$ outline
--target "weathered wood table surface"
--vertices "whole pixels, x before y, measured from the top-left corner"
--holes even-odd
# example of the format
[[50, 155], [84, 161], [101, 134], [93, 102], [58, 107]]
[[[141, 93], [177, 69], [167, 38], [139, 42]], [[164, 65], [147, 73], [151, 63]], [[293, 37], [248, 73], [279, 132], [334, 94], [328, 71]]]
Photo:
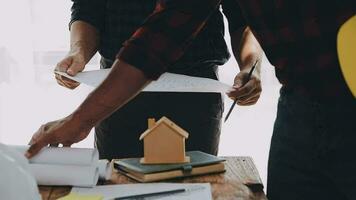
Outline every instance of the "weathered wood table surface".
[[[265, 200], [267, 199], [263, 191], [262, 183], [258, 171], [250, 157], [224, 157], [226, 160], [226, 172], [224, 173], [207, 175], [185, 178], [167, 181], [164, 182], [185, 183], [210, 183], [211, 185], [213, 199], [218, 200]], [[54, 186], [52, 187], [44, 186], [39, 187], [43, 200], [52, 200], [57, 199], [66, 195], [71, 191], [71, 187], [62, 187]], [[137, 182], [121, 174], [114, 172], [110, 181], [107, 181], [100, 184], [124, 184], [137, 183]]]

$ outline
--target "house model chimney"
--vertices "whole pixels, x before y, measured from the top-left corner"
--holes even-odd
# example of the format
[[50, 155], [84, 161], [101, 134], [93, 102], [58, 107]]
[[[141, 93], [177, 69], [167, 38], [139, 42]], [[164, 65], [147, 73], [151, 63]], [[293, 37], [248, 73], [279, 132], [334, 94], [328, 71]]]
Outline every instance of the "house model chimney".
[[154, 126], [156, 122], [154, 118], [149, 118], [148, 121], [148, 129], [150, 129]]

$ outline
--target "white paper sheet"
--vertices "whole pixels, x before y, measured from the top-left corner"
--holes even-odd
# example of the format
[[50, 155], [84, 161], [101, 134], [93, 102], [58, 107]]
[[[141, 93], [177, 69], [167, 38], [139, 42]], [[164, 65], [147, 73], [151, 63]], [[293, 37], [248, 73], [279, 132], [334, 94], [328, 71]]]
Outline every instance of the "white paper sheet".
[[[143, 91], [156, 92], [191, 92], [214, 93], [224, 93], [232, 87], [228, 85], [213, 79], [196, 77], [170, 73], [165, 73], [156, 81], [154, 81], [144, 88]], [[63, 72], [54, 72], [63, 76], [81, 83], [94, 87], [96, 87], [106, 78], [110, 71], [110, 69], [103, 69], [99, 70], [88, 71], [82, 72], [73, 77]]]
[[109, 200], [130, 195], [147, 194], [155, 192], [159, 192], [185, 188], [187, 190], [186, 192], [171, 194], [155, 196], [144, 198], [146, 200], [182, 200], [198, 200], [202, 199], [207, 200], [212, 200], [210, 184], [206, 183], [202, 184], [186, 184], [164, 183], [148, 183], [146, 184], [131, 184], [113, 185], [97, 186], [93, 188], [80, 188], [74, 187], [71, 192], [72, 192], [84, 195], [100, 195], [104, 196], [104, 200]]
[[[34, 157], [30, 159], [30, 169], [39, 185], [67, 185], [85, 187], [92, 187], [96, 185], [99, 177], [102, 179], [110, 179], [113, 170], [112, 164], [107, 160], [99, 160], [98, 152], [96, 149], [80, 148], [58, 147], [45, 147]], [[29, 147], [28, 145], [18, 146], [10, 145], [9, 147], [23, 154], [24, 154]]]

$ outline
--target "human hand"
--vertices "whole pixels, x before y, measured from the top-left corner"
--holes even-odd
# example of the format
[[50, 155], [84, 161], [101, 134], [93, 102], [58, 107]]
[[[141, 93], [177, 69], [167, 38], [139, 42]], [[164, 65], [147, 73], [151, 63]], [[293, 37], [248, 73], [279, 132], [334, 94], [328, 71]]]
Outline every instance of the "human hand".
[[253, 105], [257, 102], [259, 98], [262, 91], [261, 83], [259, 74], [259, 70], [255, 70], [252, 74], [249, 80], [248, 81], [248, 76], [250, 69], [250, 67], [239, 72], [236, 76], [234, 80], [234, 84], [232, 90], [231, 90], [226, 93], [231, 99], [236, 100], [237, 98], [237, 104], [242, 106]]
[[30, 158], [37, 154], [42, 148], [49, 145], [53, 146], [57, 146], [62, 143], [64, 147], [70, 147], [73, 143], [77, 143], [87, 137], [92, 127], [83, 128], [80, 122], [73, 119], [72, 114], [66, 118], [46, 123], [40, 127], [38, 131], [32, 136], [30, 143], [30, 147], [27, 151], [25, 157]]
[[[67, 56], [58, 63], [55, 69], [55, 71], [65, 72], [70, 75], [74, 76], [79, 72], [83, 71], [86, 65], [85, 58], [81, 53], [77, 52], [70, 52]], [[58, 84], [62, 86], [70, 89], [74, 89], [80, 85], [80, 83], [72, 80], [60, 75], [55, 73], [55, 77], [57, 81]]]

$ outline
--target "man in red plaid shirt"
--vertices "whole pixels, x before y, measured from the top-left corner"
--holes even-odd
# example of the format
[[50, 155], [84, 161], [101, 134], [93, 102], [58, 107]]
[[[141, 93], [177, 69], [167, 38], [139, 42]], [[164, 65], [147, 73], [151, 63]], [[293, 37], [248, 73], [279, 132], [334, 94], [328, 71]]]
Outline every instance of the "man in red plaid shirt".
[[[356, 145], [356, 127], [354, 115], [356, 110], [355, 100], [342, 77], [336, 51], [336, 38], [338, 30], [342, 24], [356, 13], [355, 1], [349, 0], [332, 1], [310, 0], [288, 1], [280, 0], [237, 0], [238, 4], [230, 5], [243, 15], [241, 19], [249, 26], [261, 45], [270, 61], [275, 67], [277, 77], [282, 85], [281, 94], [270, 151], [267, 195], [271, 200], [286, 199], [356, 199], [356, 175], [354, 171], [356, 167], [356, 160], [353, 153]], [[104, 83], [93, 92], [73, 114], [63, 119], [45, 125], [45, 128], [37, 133], [27, 156], [31, 156], [44, 146], [53, 143], [74, 143], [86, 137], [90, 128], [114, 110], [120, 107], [141, 90], [149, 81], [158, 77], [182, 55], [186, 48], [200, 31], [212, 10], [216, 9], [220, 0], [160, 0], [155, 11], [127, 42], [118, 55], [112, 71]], [[241, 96], [241, 89], [237, 87], [228, 95], [242, 101], [247, 99]], [[132, 87], [123, 87], [124, 83]]]

